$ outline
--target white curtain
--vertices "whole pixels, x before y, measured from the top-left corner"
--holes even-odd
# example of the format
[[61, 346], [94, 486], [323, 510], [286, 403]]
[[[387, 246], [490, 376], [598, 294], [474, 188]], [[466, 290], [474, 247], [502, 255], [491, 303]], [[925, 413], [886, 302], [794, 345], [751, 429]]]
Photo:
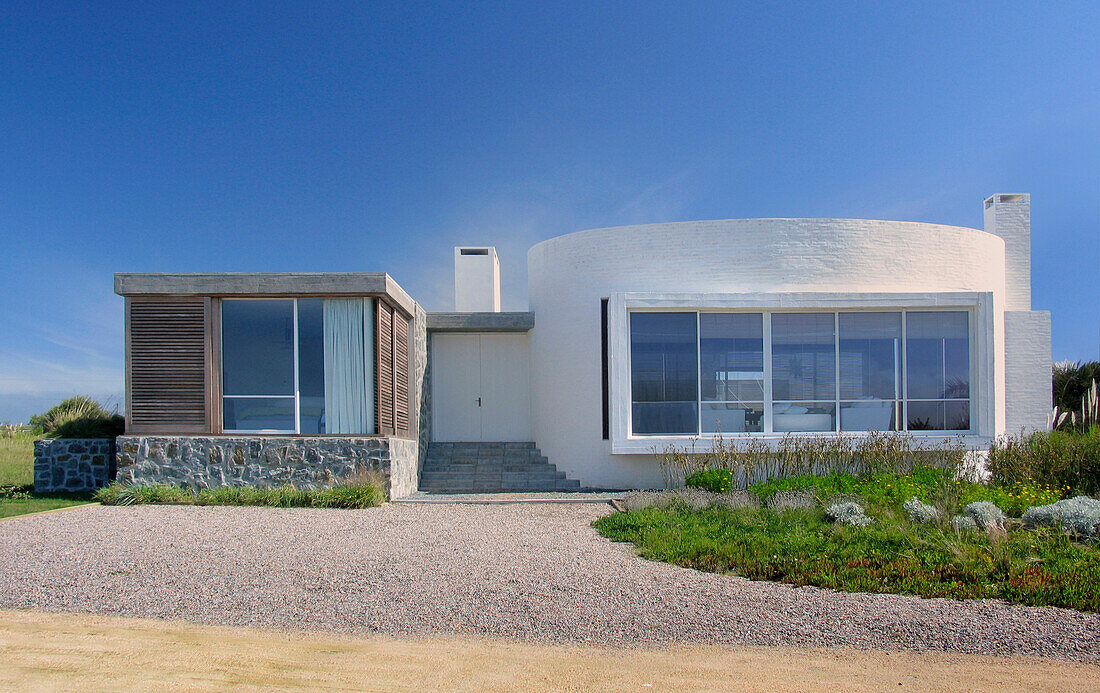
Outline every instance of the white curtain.
[[324, 353], [326, 434], [359, 434], [372, 433], [374, 428], [373, 397], [373, 361], [372, 357], [373, 319], [372, 302], [358, 299], [325, 299], [324, 304]]

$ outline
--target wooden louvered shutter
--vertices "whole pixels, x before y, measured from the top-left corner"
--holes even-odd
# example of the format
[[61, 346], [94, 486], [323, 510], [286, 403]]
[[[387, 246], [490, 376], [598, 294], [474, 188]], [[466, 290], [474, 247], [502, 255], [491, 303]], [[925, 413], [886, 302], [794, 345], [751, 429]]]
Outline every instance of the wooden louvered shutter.
[[376, 338], [377, 342], [376, 397], [377, 433], [391, 435], [395, 432], [394, 409], [394, 371], [393, 348], [393, 308], [379, 299], [376, 303]]
[[395, 429], [397, 434], [407, 436], [410, 430], [409, 403], [409, 357], [408, 340], [409, 322], [402, 316], [395, 313], [393, 317], [394, 338], [393, 342], [394, 350], [394, 405]]
[[137, 433], [207, 433], [207, 301], [201, 297], [177, 297], [165, 300], [130, 298], [128, 302], [127, 360], [128, 364], [128, 410], [127, 431]]

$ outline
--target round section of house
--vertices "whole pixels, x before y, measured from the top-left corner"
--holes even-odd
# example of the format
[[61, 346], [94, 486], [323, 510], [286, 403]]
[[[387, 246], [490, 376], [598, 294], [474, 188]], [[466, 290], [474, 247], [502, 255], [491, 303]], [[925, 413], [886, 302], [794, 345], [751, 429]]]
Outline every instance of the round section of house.
[[899, 429], [921, 435], [961, 435], [976, 443], [1004, 431], [1004, 318], [1006, 283], [1005, 241], [996, 234], [975, 229], [924, 223], [837, 219], [747, 219], [656, 224], [581, 231], [538, 243], [528, 253], [529, 297], [537, 321], [530, 337], [532, 417], [536, 443], [559, 468], [589, 487], [661, 486], [664, 477], [652, 454], [670, 444], [686, 446], [715, 432], [772, 439], [788, 434]]

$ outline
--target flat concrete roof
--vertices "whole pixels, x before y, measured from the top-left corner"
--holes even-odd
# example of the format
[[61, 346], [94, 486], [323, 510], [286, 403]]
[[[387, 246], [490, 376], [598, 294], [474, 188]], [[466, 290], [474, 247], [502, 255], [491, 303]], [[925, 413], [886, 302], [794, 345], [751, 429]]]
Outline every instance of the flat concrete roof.
[[285, 296], [385, 296], [410, 317], [414, 314], [416, 303], [387, 273], [333, 273], [115, 273], [114, 278], [114, 293], [124, 296], [153, 296], [182, 295], [221, 296], [225, 297], [278, 295]]
[[429, 312], [427, 316], [427, 330], [438, 332], [526, 332], [534, 327], [534, 312]]

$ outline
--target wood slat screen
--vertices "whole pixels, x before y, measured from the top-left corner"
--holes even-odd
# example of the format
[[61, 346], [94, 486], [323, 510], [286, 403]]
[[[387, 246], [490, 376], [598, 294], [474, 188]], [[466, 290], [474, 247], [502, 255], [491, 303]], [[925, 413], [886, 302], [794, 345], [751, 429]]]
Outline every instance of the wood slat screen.
[[376, 313], [377, 318], [376, 329], [377, 348], [376, 381], [376, 401], [377, 433], [393, 435], [395, 431], [394, 408], [394, 393], [393, 324], [394, 311], [392, 307], [378, 299]]
[[128, 390], [129, 414], [126, 430], [137, 433], [204, 433], [207, 427], [207, 320], [206, 303], [203, 298], [180, 297], [169, 300], [148, 300], [132, 298], [128, 301]]
[[410, 430], [409, 401], [409, 354], [408, 341], [409, 323], [403, 316], [395, 313], [393, 317], [394, 335], [394, 405], [395, 427], [397, 434], [407, 436]]

